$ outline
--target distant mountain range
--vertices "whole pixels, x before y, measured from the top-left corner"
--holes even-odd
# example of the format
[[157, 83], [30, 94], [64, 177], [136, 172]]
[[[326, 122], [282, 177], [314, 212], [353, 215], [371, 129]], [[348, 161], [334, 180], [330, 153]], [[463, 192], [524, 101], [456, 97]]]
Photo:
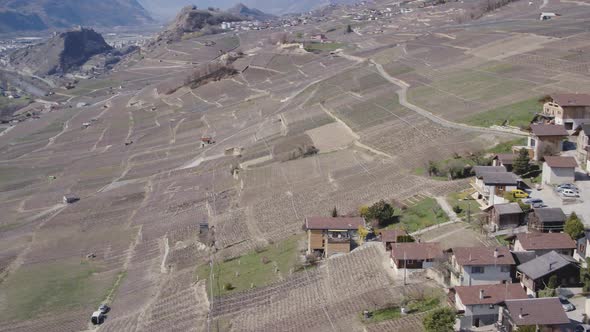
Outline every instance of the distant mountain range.
[[[182, 7], [189, 5], [196, 5], [200, 8], [215, 7], [215, 8], [228, 9], [236, 5], [240, 0], [138, 0], [155, 18], [168, 20], [174, 17]], [[286, 0], [241, 0], [244, 5], [250, 8], [256, 8], [267, 13], [278, 15], [288, 13], [304, 12], [335, 2], [356, 2], [353, 0]]]
[[0, 33], [19, 31], [30, 31], [50, 29], [66, 29], [78, 25], [98, 27], [129, 26], [139, 25], [154, 22], [150, 15], [137, 0], [0, 0]]

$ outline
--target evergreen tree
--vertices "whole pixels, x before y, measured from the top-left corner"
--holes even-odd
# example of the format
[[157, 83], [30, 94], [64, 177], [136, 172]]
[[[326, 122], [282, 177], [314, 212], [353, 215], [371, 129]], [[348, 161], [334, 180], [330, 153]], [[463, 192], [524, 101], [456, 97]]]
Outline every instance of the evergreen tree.
[[527, 150], [523, 148], [519, 151], [518, 155], [515, 159], [513, 165], [513, 171], [518, 175], [522, 175], [526, 174], [529, 170], [530, 166], [530, 158], [529, 154]]

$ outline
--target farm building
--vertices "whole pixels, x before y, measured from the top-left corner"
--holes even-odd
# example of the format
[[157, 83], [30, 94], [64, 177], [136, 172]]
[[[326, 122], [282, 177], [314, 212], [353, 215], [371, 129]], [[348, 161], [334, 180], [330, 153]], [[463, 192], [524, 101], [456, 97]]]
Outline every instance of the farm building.
[[542, 169], [542, 183], [552, 185], [557, 185], [567, 183], [573, 183], [575, 180], [575, 168], [577, 167], [577, 163], [574, 157], [558, 156], [545, 156], [545, 162]]
[[570, 320], [563, 309], [558, 298], [554, 297], [552, 298], [536, 298], [509, 300], [505, 300], [505, 306], [500, 308], [499, 317], [499, 321], [505, 328], [505, 332], [515, 332], [521, 327], [535, 326], [540, 331], [546, 332], [551, 331], [571, 331]]
[[503, 204], [496, 204], [490, 209], [489, 216], [490, 225], [493, 229], [497, 230], [509, 228], [513, 227], [517, 227], [524, 219], [524, 213], [518, 203], [505, 203]]
[[513, 252], [533, 252], [537, 256], [543, 255], [551, 251], [555, 251], [561, 254], [572, 256], [576, 247], [575, 243], [567, 233], [544, 233], [535, 232], [531, 233], [519, 233], [515, 235], [513, 246]]
[[498, 284], [471, 286], [458, 286], [454, 288], [455, 295], [454, 299], [455, 307], [458, 311], [464, 313], [459, 317], [461, 329], [468, 329], [472, 327], [478, 327], [486, 325], [490, 325], [498, 321], [499, 307], [504, 301], [512, 299], [522, 299], [529, 298], [519, 283], [508, 283], [506, 284]]
[[585, 123], [590, 123], [590, 94], [553, 94], [550, 101], [546, 102], [543, 107], [543, 113], [550, 116], [553, 116], [557, 125], [563, 125], [567, 131], [571, 131], [584, 124]]
[[580, 283], [580, 267], [573, 257], [566, 255], [558, 254], [555, 250], [522, 264], [517, 267], [517, 277], [520, 281], [521, 285], [525, 288], [527, 294], [536, 296], [538, 291], [544, 289], [549, 282], [549, 278], [556, 275], [558, 284], [560, 287], [577, 287]]
[[458, 247], [452, 249], [451, 264], [451, 284], [457, 286], [467, 286], [510, 282], [512, 268], [516, 263], [507, 247], [487, 248], [489, 247]]
[[566, 216], [561, 208], [537, 208], [532, 211], [529, 215], [528, 228], [530, 231], [547, 232], [559, 232], [563, 231], [566, 219]]
[[349, 253], [354, 247], [358, 238], [358, 228], [365, 225], [365, 220], [361, 217], [310, 217], [305, 219], [305, 227], [308, 237], [308, 254], [314, 253], [318, 253], [325, 257], [338, 253]]
[[402, 269], [417, 270], [428, 268], [433, 266], [436, 260], [443, 257], [443, 252], [439, 243], [435, 242], [426, 243], [424, 242], [415, 242], [411, 243], [396, 243], [391, 246], [391, 267], [397, 272]]
[[563, 151], [563, 141], [568, 135], [568, 134], [563, 125], [541, 124], [533, 124], [531, 127], [531, 134], [528, 138], [528, 148], [533, 149], [533, 160], [538, 161], [542, 160], [546, 154], [556, 154]]
[[408, 236], [408, 233], [404, 230], [385, 230], [381, 231], [381, 240], [385, 246], [386, 250], [391, 250], [391, 245], [397, 243], [400, 236]]

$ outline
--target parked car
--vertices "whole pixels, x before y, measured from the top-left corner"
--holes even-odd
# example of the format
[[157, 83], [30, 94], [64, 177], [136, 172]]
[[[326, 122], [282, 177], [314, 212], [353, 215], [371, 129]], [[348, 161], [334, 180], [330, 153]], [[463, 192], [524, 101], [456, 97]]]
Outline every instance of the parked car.
[[100, 311], [95, 311], [92, 315], [91, 320], [92, 324], [97, 325], [99, 325], [103, 323], [104, 322], [105, 314], [99, 310]]
[[560, 193], [565, 197], [580, 197], [579, 193], [571, 189], [565, 189]]
[[577, 308], [566, 298], [561, 296], [560, 295], [559, 300], [564, 310], [565, 311], [567, 312], [575, 310]]
[[532, 205], [538, 204], [543, 205], [544, 203], [542, 199], [536, 198], [526, 198], [528, 199], [524, 199], [521, 201], [525, 204]]
[[579, 192], [579, 190], [577, 186], [573, 184], [562, 184], [556, 187], [556, 189], [557, 192], [563, 192], [561, 191], [568, 189], [577, 192]]
[[574, 332], [590, 332], [590, 325], [586, 324], [579, 324], [574, 328]]
[[528, 198], [529, 196], [529, 194], [524, 191], [520, 189], [514, 189], [516, 190], [512, 190], [511, 192], [515, 198]]
[[98, 309], [98, 310], [104, 314], [108, 313], [110, 311], [110, 307], [109, 306], [105, 304], [101, 304]]

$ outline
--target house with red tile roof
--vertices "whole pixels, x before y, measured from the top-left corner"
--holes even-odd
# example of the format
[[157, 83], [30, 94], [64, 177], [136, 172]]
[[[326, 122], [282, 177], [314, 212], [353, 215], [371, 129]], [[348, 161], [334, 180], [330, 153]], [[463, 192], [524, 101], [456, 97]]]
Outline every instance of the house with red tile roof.
[[308, 238], [308, 254], [317, 253], [325, 257], [338, 253], [349, 253], [357, 243], [358, 237], [358, 228], [365, 225], [365, 219], [361, 217], [308, 217], [305, 221], [305, 228]]
[[505, 284], [479, 285], [475, 286], [459, 286], [454, 288], [455, 297], [454, 298], [454, 303], [458, 312], [462, 313], [459, 319], [461, 328], [466, 329], [493, 324], [498, 321], [499, 308], [506, 300], [517, 299], [524, 299], [529, 298], [519, 283], [507, 283]]
[[451, 285], [456, 286], [466, 286], [492, 284], [511, 282], [512, 278], [512, 270], [516, 263], [512, 255], [507, 247], [500, 247], [492, 248], [491, 247], [460, 247], [452, 248], [451, 265]]
[[531, 134], [528, 138], [528, 148], [533, 150], [533, 160], [538, 161], [543, 160], [545, 155], [557, 154], [563, 151], [563, 140], [569, 135], [563, 125], [549, 124], [534, 124], [530, 126], [531, 130]]
[[557, 253], [572, 256], [576, 247], [576, 243], [567, 233], [550, 233], [532, 232], [530, 233], [519, 233], [515, 235], [513, 247], [513, 251], [517, 252], [521, 252], [525, 251], [534, 252], [536, 256], [541, 256], [551, 251], [556, 251]]
[[435, 242], [412, 242], [408, 243], [392, 243], [390, 256], [391, 266], [396, 272], [404, 269], [413, 270], [418, 270], [428, 268], [433, 266], [437, 260], [444, 258], [444, 254], [439, 243]]

